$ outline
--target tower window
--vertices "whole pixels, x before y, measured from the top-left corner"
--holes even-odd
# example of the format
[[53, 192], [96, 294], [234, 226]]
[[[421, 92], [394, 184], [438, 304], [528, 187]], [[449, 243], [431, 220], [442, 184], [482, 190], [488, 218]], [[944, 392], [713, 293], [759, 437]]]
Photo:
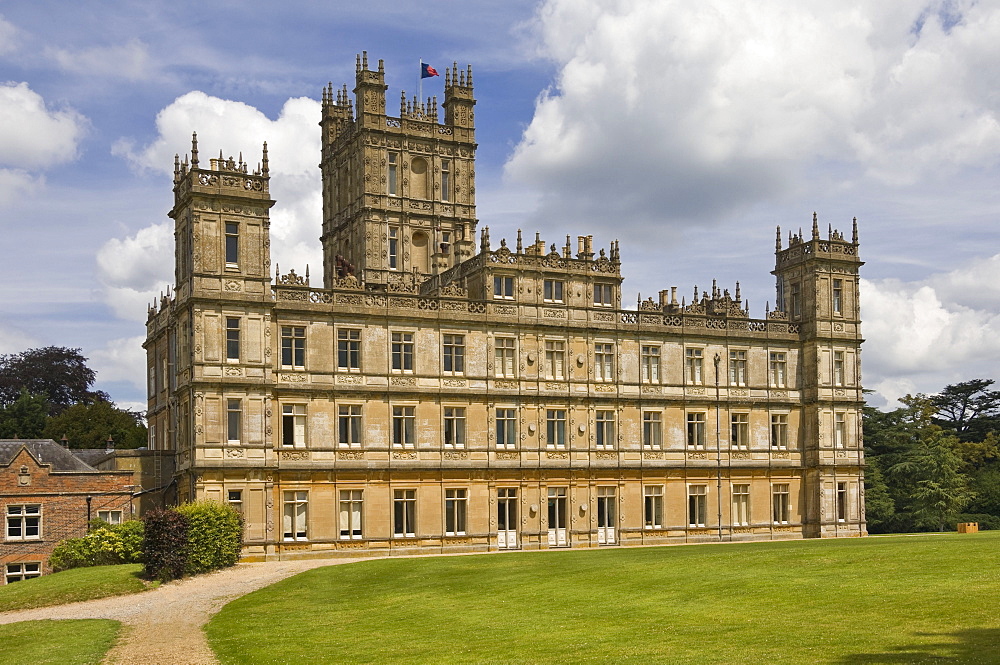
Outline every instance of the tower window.
[[240, 357], [240, 318], [236, 317], [226, 317], [226, 354], [227, 360], [234, 361], [239, 361]]
[[398, 196], [398, 153], [393, 152], [389, 152], [387, 163], [388, 168], [387, 179], [387, 192], [389, 195]]
[[833, 279], [832, 286], [832, 312], [837, 315], [842, 315], [843, 311], [843, 280], [839, 279]]
[[239, 224], [232, 222], [225, 223], [225, 258], [227, 266], [237, 266], [239, 262]]
[[399, 227], [390, 227], [388, 231], [388, 267], [392, 270], [399, 270], [399, 265], [398, 257], [399, 255]]
[[451, 201], [451, 183], [450, 160], [442, 160], [441, 165], [441, 197], [442, 201]]

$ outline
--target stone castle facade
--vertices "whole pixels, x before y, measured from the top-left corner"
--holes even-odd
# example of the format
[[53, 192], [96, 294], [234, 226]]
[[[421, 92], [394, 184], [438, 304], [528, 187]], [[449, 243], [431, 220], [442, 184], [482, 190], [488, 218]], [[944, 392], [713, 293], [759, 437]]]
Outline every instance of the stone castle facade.
[[269, 178], [266, 143], [259, 168], [221, 157], [202, 164], [195, 137], [189, 157], [174, 160], [175, 288], [149, 311], [147, 342], [150, 446], [175, 457], [179, 499], [210, 498], [233, 503], [246, 517], [246, 555], [262, 557], [359, 552], [471, 551], [864, 535], [857, 226], [850, 239], [833, 229], [821, 239], [815, 215], [811, 235], [777, 236], [776, 256], [777, 306], [762, 319], [751, 318], [739, 294], [713, 287], [687, 302], [672, 289], [629, 310], [623, 308], [618, 242], [596, 251], [590, 236], [548, 245], [540, 238], [492, 244], [488, 227], [477, 234], [474, 173], [475, 141], [472, 70], [447, 69], [443, 105], [402, 97], [399, 116], [387, 116], [383, 63], [371, 71], [366, 56], [358, 59], [354, 97], [328, 86], [322, 95], [323, 288], [312, 288], [307, 274], [271, 272], [269, 229]]

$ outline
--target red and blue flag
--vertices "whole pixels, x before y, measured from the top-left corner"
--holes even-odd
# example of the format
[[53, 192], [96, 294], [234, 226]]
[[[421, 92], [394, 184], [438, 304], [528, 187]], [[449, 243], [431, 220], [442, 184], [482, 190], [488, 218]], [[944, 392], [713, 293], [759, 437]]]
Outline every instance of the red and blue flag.
[[430, 77], [439, 76], [439, 74], [433, 67], [426, 63], [421, 63], [421, 79]]

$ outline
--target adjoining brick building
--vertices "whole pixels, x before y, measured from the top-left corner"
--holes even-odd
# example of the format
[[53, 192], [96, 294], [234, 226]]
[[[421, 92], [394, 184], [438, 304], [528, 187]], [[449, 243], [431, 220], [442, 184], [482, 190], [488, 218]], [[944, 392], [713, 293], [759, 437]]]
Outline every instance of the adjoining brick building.
[[50, 572], [48, 560], [56, 544], [65, 539], [86, 535], [89, 520], [98, 518], [117, 523], [132, 516], [133, 471], [100, 471], [87, 464], [63, 446], [51, 440], [0, 440], [0, 510], [4, 517], [4, 535], [0, 545], [0, 561], [4, 583], [18, 581]]
[[776, 306], [761, 319], [752, 319], [738, 289], [695, 290], [690, 303], [669, 288], [630, 311], [622, 306], [619, 244], [596, 251], [590, 235], [551, 245], [541, 239], [492, 242], [488, 227], [476, 236], [473, 70], [447, 69], [441, 123], [437, 100], [401, 100], [399, 116], [387, 116], [383, 64], [373, 71], [359, 55], [353, 96], [329, 86], [322, 94], [323, 288], [311, 287], [308, 273], [271, 271], [269, 229], [269, 168], [266, 146], [258, 169], [221, 156], [202, 167], [195, 137], [189, 157], [174, 160], [175, 287], [148, 311], [147, 334], [150, 448], [175, 457], [180, 499], [213, 498], [235, 504], [246, 517], [246, 554], [266, 557], [366, 551], [379, 553], [625, 545], [722, 540], [857, 536], [866, 533], [863, 496], [857, 224], [849, 237], [833, 229], [823, 238], [814, 214], [811, 233], [778, 234], [775, 250]]

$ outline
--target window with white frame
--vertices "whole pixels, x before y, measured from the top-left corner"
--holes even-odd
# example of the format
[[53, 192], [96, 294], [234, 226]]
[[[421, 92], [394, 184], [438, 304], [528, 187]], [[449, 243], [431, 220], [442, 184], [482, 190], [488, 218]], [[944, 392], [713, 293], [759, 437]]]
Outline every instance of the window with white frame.
[[640, 354], [641, 364], [641, 381], [645, 383], [655, 384], [660, 382], [659, 376], [661, 348], [657, 345], [642, 345]]
[[597, 410], [595, 416], [595, 440], [597, 449], [610, 449], [615, 447], [615, 412], [612, 410]]
[[338, 369], [342, 371], [356, 372], [360, 371], [361, 329], [342, 328], [338, 330]]
[[845, 522], [847, 519], [847, 503], [848, 501], [847, 482], [838, 482], [836, 489], [836, 517], [838, 522]]
[[393, 499], [393, 535], [396, 537], [415, 537], [416, 499], [416, 490], [410, 489], [405, 490], [394, 490]]
[[443, 371], [447, 374], [464, 374], [465, 343], [465, 336], [456, 334], [445, 334], [443, 337]]
[[644, 411], [642, 415], [643, 423], [643, 430], [642, 439], [643, 447], [649, 449], [660, 449], [662, 445], [662, 414], [658, 411]]
[[228, 443], [240, 443], [241, 439], [242, 419], [242, 399], [226, 399], [227, 407], [226, 435]]
[[771, 414], [771, 448], [781, 450], [787, 449], [788, 445], [788, 414]]
[[687, 348], [685, 351], [685, 375], [687, 384], [700, 385], [703, 383], [703, 349], [699, 348]]
[[736, 386], [747, 386], [747, 352], [744, 350], [734, 350], [729, 352], [729, 385]]
[[496, 444], [498, 448], [515, 448], [517, 440], [516, 409], [507, 407], [496, 408], [496, 418], [495, 422], [496, 430]]
[[546, 414], [546, 437], [547, 447], [552, 448], [564, 448], [566, 444], [566, 409], [547, 409]]
[[338, 442], [341, 447], [360, 447], [362, 442], [362, 405], [354, 404], [348, 404], [338, 406]]
[[610, 343], [595, 343], [594, 348], [594, 353], [595, 359], [594, 368], [595, 380], [600, 381], [615, 381], [614, 368], [614, 345]]
[[286, 447], [304, 447], [306, 444], [306, 406], [303, 404], [282, 404], [282, 445]]
[[833, 436], [835, 448], [845, 448], [846, 444], [846, 412], [835, 412], [834, 417], [834, 429]]
[[732, 448], [737, 449], [744, 450], [749, 448], [750, 435], [749, 422], [749, 413], [731, 413], [731, 437], [730, 444]]
[[98, 519], [112, 525], [117, 525], [122, 523], [123, 515], [123, 510], [112, 510], [97, 510], [97, 519]]
[[341, 539], [361, 539], [363, 534], [363, 490], [358, 489], [339, 491], [339, 534]]
[[244, 516], [243, 494], [242, 490], [227, 490], [227, 499], [226, 501], [239, 515]]
[[516, 342], [513, 337], [496, 337], [494, 343], [495, 367], [494, 365], [495, 376], [503, 378], [513, 378], [515, 374], [516, 363], [515, 362], [515, 346]]
[[550, 340], [546, 340], [544, 344], [545, 352], [545, 373], [547, 379], [561, 379], [564, 377], [565, 365], [565, 343], [561, 341]]
[[843, 279], [832, 279], [832, 310], [834, 315], [842, 315], [843, 311]]
[[843, 351], [834, 351], [833, 356], [833, 382], [835, 386], [845, 386], [845, 355]]
[[704, 449], [706, 438], [706, 412], [687, 412], [687, 447], [697, 449]]
[[514, 281], [513, 276], [507, 275], [494, 275], [494, 299], [513, 299], [514, 295], [514, 291], [513, 287]]
[[239, 224], [234, 222], [225, 222], [225, 258], [227, 267], [238, 267], [239, 261]]
[[394, 406], [392, 409], [392, 444], [396, 447], [413, 447], [415, 443], [415, 406]]
[[602, 307], [612, 307], [614, 304], [614, 288], [612, 284], [606, 283], [594, 283], [594, 297], [593, 302], [595, 306]]
[[789, 496], [789, 484], [785, 483], [777, 483], [772, 485], [772, 521], [777, 524], [787, 524], [789, 521], [789, 509], [790, 505]]
[[564, 303], [564, 282], [560, 280], [547, 279], [543, 281], [543, 298], [544, 302], [555, 303]]
[[281, 361], [282, 367], [300, 369], [304, 368], [305, 350], [306, 346], [305, 331], [305, 327], [297, 326], [281, 326]]
[[5, 583], [9, 584], [12, 583], [41, 576], [41, 562], [20, 562], [16, 563], [8, 563], [5, 567]]
[[9, 504], [6, 508], [6, 540], [13, 541], [40, 540], [42, 536], [42, 527], [41, 523], [42, 509], [40, 504]]
[[747, 526], [750, 522], [750, 484], [734, 484], [732, 487], [732, 524], [735, 526]]
[[688, 485], [688, 523], [690, 527], [703, 527], [706, 525], [707, 513], [707, 485]]
[[445, 159], [441, 159], [441, 201], [451, 201], [451, 160]]
[[784, 352], [770, 352], [769, 357], [770, 383], [771, 387], [780, 388], [786, 387], [787, 365], [787, 354]]
[[393, 332], [390, 337], [391, 341], [391, 369], [396, 372], [413, 372], [414, 346], [413, 340], [415, 336], [410, 332]]
[[388, 262], [388, 268], [391, 270], [400, 270], [399, 255], [399, 249], [400, 231], [399, 227], [393, 226], [388, 227], [388, 238], [387, 236], [388, 246], [387, 254]]
[[444, 407], [444, 444], [446, 447], [461, 448], [465, 447], [466, 435], [466, 409], [463, 407]]
[[644, 487], [644, 529], [660, 529], [663, 525], [663, 485], [648, 485]]
[[240, 358], [240, 325], [241, 321], [239, 317], [226, 317], [226, 357], [228, 361], [238, 362]]
[[395, 152], [389, 152], [387, 156], [387, 194], [393, 196], [397, 196], [399, 192], [398, 189], [398, 173], [399, 155]]
[[451, 536], [460, 535], [464, 535], [466, 531], [467, 504], [468, 498], [466, 489], [445, 489], [445, 534]]
[[284, 541], [307, 540], [308, 491], [284, 491], [283, 496], [283, 537]]

